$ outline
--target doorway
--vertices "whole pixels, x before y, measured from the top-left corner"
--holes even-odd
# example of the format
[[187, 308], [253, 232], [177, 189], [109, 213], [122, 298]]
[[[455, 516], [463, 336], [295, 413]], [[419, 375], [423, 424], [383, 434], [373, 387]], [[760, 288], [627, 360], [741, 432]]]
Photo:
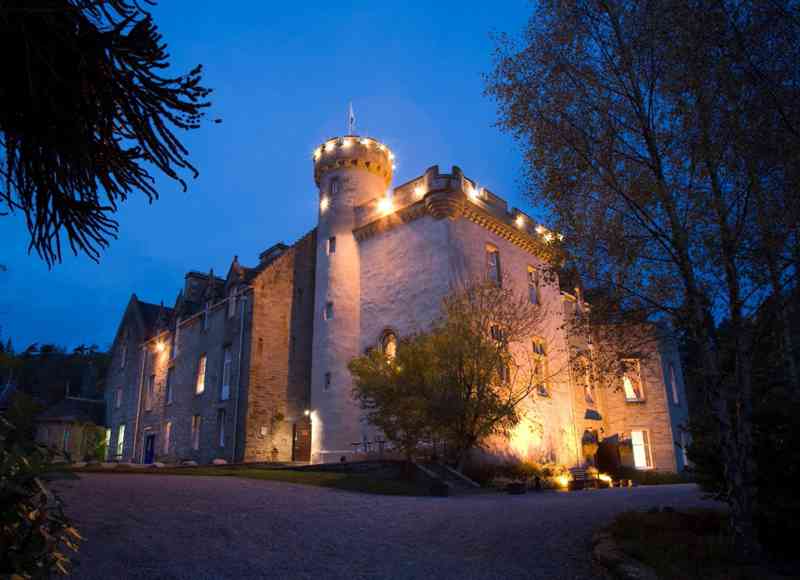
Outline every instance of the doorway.
[[156, 434], [146, 434], [145, 437], [144, 451], [143, 464], [152, 464], [155, 459], [155, 446]]

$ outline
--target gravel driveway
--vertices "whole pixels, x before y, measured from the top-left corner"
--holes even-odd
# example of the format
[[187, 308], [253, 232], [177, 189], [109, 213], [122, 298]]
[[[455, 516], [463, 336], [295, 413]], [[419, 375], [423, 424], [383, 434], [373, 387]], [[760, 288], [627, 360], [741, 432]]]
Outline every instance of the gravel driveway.
[[589, 552], [591, 532], [621, 511], [666, 504], [678, 507], [706, 505], [695, 485], [678, 485], [515, 496], [495, 494], [446, 498], [365, 495], [302, 485], [223, 477], [82, 474], [80, 480], [58, 482], [57, 488], [85, 538], [73, 576], [80, 579], [165, 578], [173, 579], [252, 578], [389, 578], [474, 579], [497, 578], [592, 578]]

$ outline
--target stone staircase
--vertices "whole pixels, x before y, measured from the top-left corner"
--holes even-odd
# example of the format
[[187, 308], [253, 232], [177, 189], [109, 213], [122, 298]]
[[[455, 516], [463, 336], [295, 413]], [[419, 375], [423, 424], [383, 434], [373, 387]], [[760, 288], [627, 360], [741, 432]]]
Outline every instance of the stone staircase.
[[444, 485], [447, 489], [447, 495], [475, 492], [481, 488], [478, 484], [456, 470], [438, 462], [428, 462], [420, 463], [414, 462], [418, 469], [434, 484]]

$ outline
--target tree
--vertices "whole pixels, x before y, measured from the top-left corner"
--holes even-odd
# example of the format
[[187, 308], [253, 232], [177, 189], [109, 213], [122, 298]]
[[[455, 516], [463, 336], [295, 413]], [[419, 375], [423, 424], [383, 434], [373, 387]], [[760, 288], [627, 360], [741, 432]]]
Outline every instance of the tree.
[[422, 442], [436, 440], [444, 442], [454, 463], [462, 469], [471, 450], [482, 447], [492, 436], [504, 436], [520, 421], [519, 404], [551, 378], [550, 373], [538, 365], [530, 343], [531, 337], [543, 334], [547, 308], [531, 304], [527, 296], [518, 295], [510, 288], [479, 280], [453, 290], [443, 301], [441, 316], [428, 331], [401, 340], [394, 359], [377, 351], [353, 360], [349, 365], [354, 378], [353, 396], [367, 412], [366, 419], [412, 457]]
[[[798, 6], [784, 1], [637, 2], [621, 0], [559, 2], [552, 0], [540, 3], [520, 42], [500, 37], [495, 68], [487, 80], [488, 91], [499, 103], [501, 125], [525, 145], [530, 196], [545, 201], [556, 217], [587, 284], [607, 288], [624, 310], [644, 313], [648, 319], [668, 320], [687, 336], [700, 370], [698, 382], [716, 427], [716, 441], [723, 467], [723, 494], [731, 508], [737, 552], [747, 559], [760, 551], [754, 528], [756, 481], [752, 436], [752, 359], [755, 336], [750, 321], [776, 289], [796, 285], [798, 261], [797, 167], [800, 108], [798, 96]], [[725, 318], [730, 324], [729, 342], [719, 343], [715, 325]]]
[[5, 161], [0, 168], [0, 203], [7, 209], [0, 216], [19, 211], [24, 216], [30, 236], [29, 251], [33, 250], [50, 265], [62, 259], [62, 236], [74, 254], [81, 252], [96, 260], [119, 228], [112, 215], [134, 190], [143, 192], [150, 202], [158, 198], [151, 167], [186, 186], [180, 172], [188, 171], [197, 176], [175, 131], [199, 128], [210, 91], [201, 85], [201, 66], [174, 78], [162, 74], [169, 65], [167, 48], [150, 14], [136, 0], [11, 0], [0, 3], [0, 51], [7, 56], [0, 81], [0, 153]]

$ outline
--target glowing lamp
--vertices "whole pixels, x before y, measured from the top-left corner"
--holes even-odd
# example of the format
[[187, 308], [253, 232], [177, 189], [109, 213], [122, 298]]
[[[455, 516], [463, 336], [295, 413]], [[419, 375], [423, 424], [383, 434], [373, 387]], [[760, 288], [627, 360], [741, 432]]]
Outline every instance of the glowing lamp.
[[386, 147], [383, 143], [379, 144], [379, 149], [382, 151], [386, 151]]
[[160, 353], [164, 351], [165, 350], [165, 346], [164, 342], [159, 340], [155, 344], [155, 348], [156, 352]]
[[468, 191], [468, 195], [471, 200], [478, 200], [480, 197], [480, 192], [478, 188], [476, 187], [470, 187]]
[[523, 228], [525, 224], [525, 220], [524, 216], [520, 215], [518, 215], [515, 220], [515, 223], [518, 228]]
[[387, 196], [381, 199], [378, 204], [378, 208], [381, 213], [386, 214], [390, 213], [393, 209], [393, 204], [391, 198]]
[[559, 241], [563, 241], [564, 239], [564, 235], [560, 233], [556, 235]]
[[396, 170], [397, 166], [397, 165], [393, 163], [392, 166], [393, 171]]
[[305, 409], [304, 412], [304, 416], [308, 417], [311, 414], [310, 409]]
[[366, 138], [362, 138], [360, 141], [360, 144], [365, 146], [369, 146], [370, 142], [370, 140]]
[[549, 232], [547, 232], [543, 235], [543, 239], [547, 242], [551, 242], [553, 239], [553, 234]]
[[546, 230], [542, 225], [538, 225], [535, 229], [536, 232], [541, 235], [542, 233], [543, 235], [546, 231]]
[[425, 193], [425, 189], [421, 186], [419, 185], [414, 188], [414, 192], [415, 196], [419, 198], [423, 197]]
[[610, 485], [611, 485], [613, 480], [612, 481], [612, 477], [607, 474], [600, 473], [598, 477], [600, 480]]
[[557, 476], [555, 479], [556, 483], [562, 488], [566, 489], [569, 485], [570, 479], [569, 475], [564, 474]]
[[322, 153], [321, 147], [319, 147], [314, 150], [313, 155], [314, 159], [317, 160], [321, 155], [321, 151]]
[[390, 151], [388, 155], [390, 160], [394, 160], [395, 157], [393, 153], [391, 152]]
[[350, 147], [352, 143], [352, 139], [348, 138], [344, 138], [346, 139], [343, 139], [342, 145], [345, 149], [346, 148]]
[[332, 151], [335, 147], [335, 141], [329, 141], [329, 142], [325, 144], [325, 151], [327, 152]]
[[320, 211], [325, 212], [328, 208], [330, 204], [330, 200], [327, 196], [323, 196], [321, 199], [320, 204]]

